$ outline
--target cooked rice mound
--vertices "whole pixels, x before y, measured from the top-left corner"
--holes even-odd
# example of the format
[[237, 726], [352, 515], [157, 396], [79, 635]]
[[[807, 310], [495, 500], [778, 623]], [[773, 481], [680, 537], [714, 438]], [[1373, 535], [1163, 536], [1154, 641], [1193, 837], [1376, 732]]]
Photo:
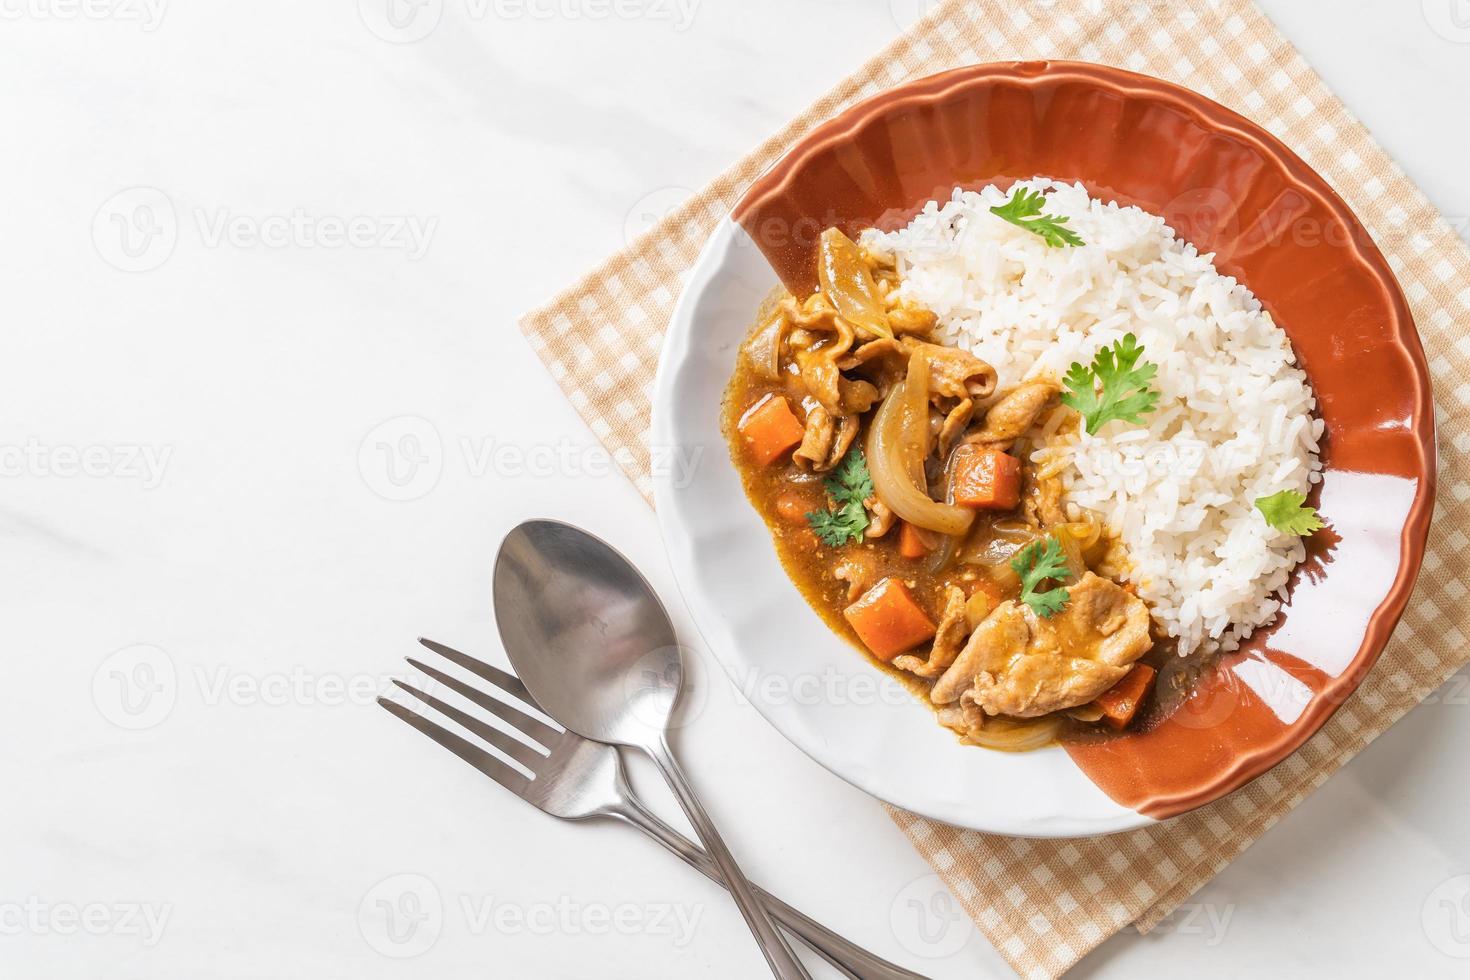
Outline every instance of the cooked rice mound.
[[1090, 198], [1083, 187], [1037, 178], [1023, 185], [1047, 193], [1046, 214], [1066, 216], [1085, 246], [1050, 248], [1042, 238], [989, 213], [1012, 195], [991, 185], [978, 192], [957, 190], [943, 207], [933, 201], [906, 227], [891, 233], [867, 232], [862, 241], [869, 250], [896, 260], [904, 294], [938, 314], [940, 339], [972, 351], [998, 369], [1002, 390], [1038, 375], [1061, 379], [1073, 362], [1090, 364], [1096, 352], [1132, 332], [1144, 349], [1143, 360], [1157, 365], [1158, 408], [1139, 425], [1113, 420], [1094, 436], [1068, 425], [1033, 452], [1034, 463], [1061, 473], [1069, 506], [1101, 516], [1128, 553], [1127, 575], [1166, 632], [1179, 640], [1179, 653], [1232, 649], [1279, 610], [1290, 571], [1306, 556], [1302, 539], [1273, 530], [1253, 506], [1255, 499], [1288, 489], [1306, 492], [1320, 479], [1319, 443], [1324, 425], [1313, 414], [1316, 399], [1284, 333], [1245, 286], [1226, 276], [1154, 214]]

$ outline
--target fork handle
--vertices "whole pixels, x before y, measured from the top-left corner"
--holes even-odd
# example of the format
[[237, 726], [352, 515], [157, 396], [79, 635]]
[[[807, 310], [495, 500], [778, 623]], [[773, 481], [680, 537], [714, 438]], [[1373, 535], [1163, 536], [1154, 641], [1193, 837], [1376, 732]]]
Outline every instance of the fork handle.
[[[803, 941], [828, 962], [853, 980], [928, 980], [922, 975], [903, 969], [868, 952], [755, 885], [751, 885], [757, 898], [780, 924]], [[722, 887], [728, 887], [714, 862], [705, 851], [671, 827], [634, 797], [606, 813], [634, 826]]]

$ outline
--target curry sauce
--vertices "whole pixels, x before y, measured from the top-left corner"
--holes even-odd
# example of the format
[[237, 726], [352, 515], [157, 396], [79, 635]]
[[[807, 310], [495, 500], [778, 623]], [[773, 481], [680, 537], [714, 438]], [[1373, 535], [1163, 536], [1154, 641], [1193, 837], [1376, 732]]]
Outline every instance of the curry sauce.
[[[1077, 415], [1059, 404], [1057, 383], [1036, 378], [999, 390], [993, 369], [971, 354], [936, 341], [934, 315], [895, 299], [898, 276], [837, 232], [825, 235], [819, 290], [802, 301], [780, 290], [767, 300], [739, 355], [725, 396], [721, 422], [747, 496], [768, 527], [783, 567], [808, 603], [831, 628], [927, 704], [967, 742], [1002, 749], [1030, 749], [1064, 737], [1103, 737], [1133, 720], [1146, 693], [1119, 707], [1123, 679], [1151, 681], [1155, 669], [1134, 666], [1154, 644], [1147, 609], [1132, 591], [1114, 581], [1125, 555], [1097, 523], [1067, 510], [1059, 476], [1033, 461], [1048, 441], [1064, 437]], [[868, 616], [866, 606], [884, 605], [882, 616]]]

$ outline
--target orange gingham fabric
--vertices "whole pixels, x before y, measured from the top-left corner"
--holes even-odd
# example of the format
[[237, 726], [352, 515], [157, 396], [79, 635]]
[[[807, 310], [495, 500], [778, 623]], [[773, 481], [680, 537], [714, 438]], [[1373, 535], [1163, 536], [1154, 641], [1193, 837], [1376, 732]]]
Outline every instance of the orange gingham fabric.
[[[1343, 195], [1383, 248], [1411, 303], [1438, 393], [1452, 405], [1470, 406], [1470, 332], [1470, 254], [1452, 229], [1250, 0], [949, 0], [651, 230], [520, 324], [529, 341], [598, 438], [613, 451], [645, 497], [649, 496], [649, 394], [665, 327], [687, 271], [710, 233], [751, 181], [803, 134], [855, 102], [900, 82], [966, 64], [1027, 59], [1074, 59], [1115, 65], [1184, 84], [1254, 119], [1295, 149]], [[1021, 840], [960, 830], [896, 810], [891, 814], [997, 948], [1024, 978], [1056, 978], [1106, 938], [1131, 923], [1145, 933], [1201, 887], [1339, 768], [1470, 659], [1458, 613], [1470, 582], [1466, 559], [1470, 521], [1470, 431], [1463, 413], [1439, 414], [1439, 439], [1456, 451], [1443, 461], [1434, 530], [1417, 592], [1387, 652], [1360, 690], [1305, 747], [1245, 788], [1203, 809], [1164, 824], [1113, 837], [1060, 841]]]

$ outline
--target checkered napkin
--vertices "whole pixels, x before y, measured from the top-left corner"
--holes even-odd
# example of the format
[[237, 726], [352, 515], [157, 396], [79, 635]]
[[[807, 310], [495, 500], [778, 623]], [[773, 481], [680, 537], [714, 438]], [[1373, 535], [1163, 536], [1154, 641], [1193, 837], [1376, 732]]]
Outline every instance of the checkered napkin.
[[[851, 104], [903, 81], [972, 63], [1054, 58], [1111, 64], [1184, 84], [1258, 121], [1298, 152], [1344, 196], [1384, 250], [1413, 308], [1438, 392], [1461, 406], [1470, 405], [1470, 333], [1470, 250], [1250, 0], [947, 0], [832, 91], [636, 241], [520, 323], [531, 344], [597, 437], [617, 455], [643, 495], [650, 496], [648, 398], [662, 337], [686, 273], [712, 229], [751, 181], [800, 137]], [[1173, 821], [1123, 835], [1070, 841], [1021, 840], [961, 830], [896, 810], [891, 814], [997, 948], [1023, 977], [1056, 978], [1109, 936], [1131, 923], [1146, 933], [1202, 886], [1338, 769], [1470, 659], [1460, 606], [1470, 584], [1465, 528], [1470, 526], [1470, 430], [1461, 411], [1439, 415], [1440, 440], [1456, 450], [1443, 461], [1436, 521], [1418, 590], [1382, 660], [1360, 689], [1313, 739], [1280, 765], [1231, 796]]]

